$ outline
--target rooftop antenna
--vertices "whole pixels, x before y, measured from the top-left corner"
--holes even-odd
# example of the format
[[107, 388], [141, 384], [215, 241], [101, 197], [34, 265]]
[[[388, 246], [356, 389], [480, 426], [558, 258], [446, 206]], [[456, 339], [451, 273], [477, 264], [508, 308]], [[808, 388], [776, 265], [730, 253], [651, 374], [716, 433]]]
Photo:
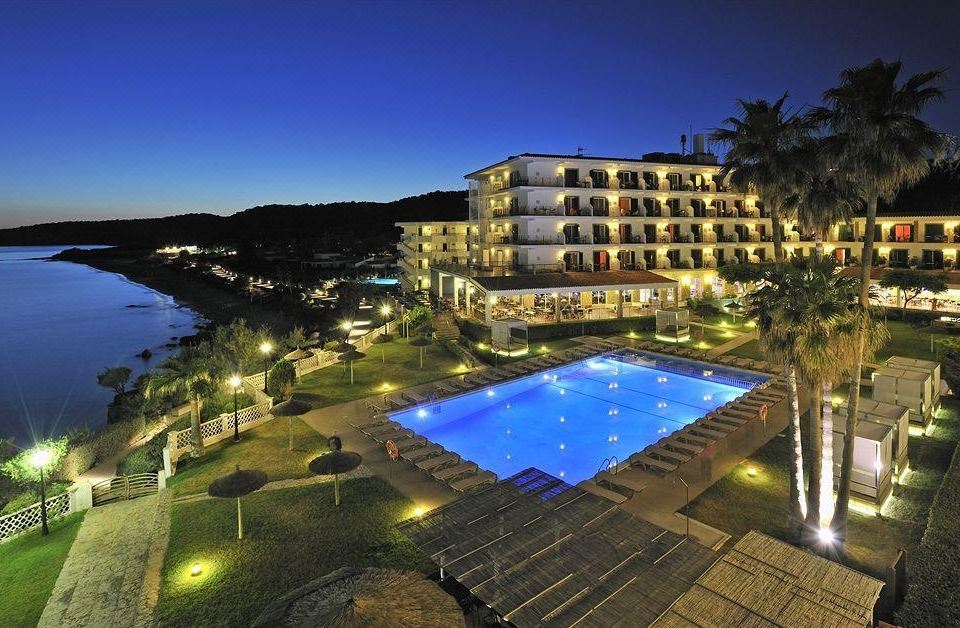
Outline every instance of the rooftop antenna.
[[578, 146], [577, 149], [577, 154], [578, 156], [582, 156], [585, 149], [581, 146]]
[[681, 146], [681, 155], [685, 155], [686, 153], [686, 149], [687, 135], [685, 134], [681, 134], [680, 138]]

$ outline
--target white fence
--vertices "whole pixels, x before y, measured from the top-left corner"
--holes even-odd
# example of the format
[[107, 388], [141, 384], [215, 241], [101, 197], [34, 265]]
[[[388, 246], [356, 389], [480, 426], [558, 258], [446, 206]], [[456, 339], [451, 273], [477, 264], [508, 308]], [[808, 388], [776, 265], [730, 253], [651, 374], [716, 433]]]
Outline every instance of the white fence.
[[[201, 437], [205, 446], [217, 442], [233, 435], [234, 427], [234, 412], [222, 414], [216, 418], [200, 424]], [[237, 414], [237, 422], [240, 433], [272, 419], [270, 412], [272, 401], [268, 398], [267, 400], [239, 410]], [[190, 450], [191, 436], [191, 427], [183, 430], [168, 432], [168, 441], [167, 448], [171, 465], [175, 463], [184, 453]]]
[[[10, 514], [0, 517], [0, 543], [24, 531], [41, 524], [41, 514], [40, 501], [25, 508]], [[71, 513], [71, 493], [65, 492], [46, 500], [48, 521]]]

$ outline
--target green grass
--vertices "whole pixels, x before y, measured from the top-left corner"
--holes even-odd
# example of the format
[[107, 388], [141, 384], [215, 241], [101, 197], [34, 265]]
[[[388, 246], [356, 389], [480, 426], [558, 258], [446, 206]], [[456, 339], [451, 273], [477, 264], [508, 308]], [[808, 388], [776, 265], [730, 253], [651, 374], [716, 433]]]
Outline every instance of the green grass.
[[[927, 327], [917, 328], [901, 321], [889, 320], [885, 323], [890, 333], [890, 338], [884, 347], [880, 349], [875, 357], [877, 361], [881, 362], [894, 355], [920, 359], [926, 359], [939, 360], [943, 349], [934, 341], [934, 352], [930, 352], [932, 336], [934, 340], [947, 334], [942, 330]], [[764, 359], [757, 341], [752, 341], [732, 350], [729, 354], [754, 359]]]
[[[250, 625], [267, 604], [289, 591], [343, 566], [378, 566], [427, 572], [433, 568], [429, 560], [395, 530], [396, 523], [412, 515], [413, 503], [378, 477], [347, 481], [341, 484], [342, 507], [333, 507], [333, 486], [328, 484], [256, 493], [243, 500], [245, 537], [241, 542], [236, 539], [236, 512], [234, 500], [208, 500], [173, 505], [170, 536], [163, 572], [156, 617], [162, 626], [201, 626]], [[190, 565], [198, 562], [204, 567], [201, 576], [189, 576]]]
[[39, 528], [0, 545], [0, 617], [0, 626], [35, 626], [40, 618], [83, 519], [84, 513], [80, 512], [49, 522], [50, 535], [46, 537], [41, 536]]
[[[680, 343], [682, 346], [707, 350], [727, 342], [735, 338], [745, 331], [743, 328], [731, 326], [727, 328], [711, 327], [704, 327], [701, 334], [701, 326], [697, 323], [692, 323], [690, 334], [691, 338], [689, 341]], [[635, 332], [632, 336], [627, 333], [625, 337], [656, 342], [664, 342], [664, 344], [674, 344], [657, 339], [654, 331]]]
[[365, 351], [366, 357], [354, 362], [354, 385], [350, 384], [349, 369], [337, 364], [306, 374], [295, 388], [294, 397], [310, 402], [315, 407], [328, 406], [437, 380], [465, 372], [459, 359], [439, 344], [432, 344], [424, 347], [423, 369], [420, 368], [420, 352], [418, 347], [408, 345], [406, 339], [396, 339], [390, 342], [371, 346]]
[[238, 464], [244, 469], [259, 469], [266, 473], [269, 481], [311, 476], [307, 468], [308, 462], [326, 449], [326, 438], [315, 431], [298, 418], [293, 419], [294, 451], [288, 451], [288, 419], [280, 417], [242, 433], [240, 443], [234, 443], [230, 438], [205, 448], [205, 455], [199, 459], [192, 459], [186, 456], [179, 460], [176, 474], [168, 480], [168, 485], [176, 496], [205, 492], [212, 481], [235, 470]]
[[539, 355], [571, 348], [577, 346], [582, 346], [582, 343], [575, 341], [570, 338], [558, 338], [540, 341], [530, 341], [528, 353], [514, 356], [494, 355], [492, 348], [487, 343], [472, 343], [473, 352], [489, 365], [502, 365]]
[[[909, 554], [916, 550], [925, 527], [931, 502], [947, 468], [960, 431], [960, 404], [942, 408], [934, 433], [929, 437], [911, 437], [908, 448], [911, 471], [903, 485], [894, 486], [894, 496], [881, 518], [851, 511], [848, 531], [847, 554], [842, 560], [849, 566], [883, 579], [887, 566], [896, 558], [898, 548], [906, 548]], [[789, 446], [787, 438], [779, 435], [734, 469], [691, 503], [689, 512], [693, 518], [731, 534], [737, 540], [752, 528], [782, 539], [788, 539], [787, 519], [788, 467]], [[751, 466], [757, 469], [757, 477], [750, 477], [746, 472]]]

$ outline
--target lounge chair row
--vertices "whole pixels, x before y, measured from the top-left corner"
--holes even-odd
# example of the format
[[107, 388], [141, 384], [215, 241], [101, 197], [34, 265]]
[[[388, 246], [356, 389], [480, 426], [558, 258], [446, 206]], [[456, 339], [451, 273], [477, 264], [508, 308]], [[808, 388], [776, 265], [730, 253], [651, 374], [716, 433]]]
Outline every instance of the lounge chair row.
[[[631, 466], [637, 466], [660, 473], [670, 473], [703, 452], [704, 448], [712, 443], [719, 442], [748, 423], [761, 417], [762, 406], [770, 406], [783, 400], [786, 395], [781, 389], [766, 386], [754, 389], [690, 424], [629, 457], [627, 463]], [[603, 479], [616, 484], [614, 473]]]
[[458, 492], [466, 492], [496, 481], [496, 475], [491, 472], [479, 469], [476, 463], [463, 460], [458, 454], [444, 450], [442, 446], [433, 443], [382, 415], [378, 421], [352, 426], [381, 444], [392, 441], [399, 453], [399, 458], [409, 462], [435, 479], [446, 484]]

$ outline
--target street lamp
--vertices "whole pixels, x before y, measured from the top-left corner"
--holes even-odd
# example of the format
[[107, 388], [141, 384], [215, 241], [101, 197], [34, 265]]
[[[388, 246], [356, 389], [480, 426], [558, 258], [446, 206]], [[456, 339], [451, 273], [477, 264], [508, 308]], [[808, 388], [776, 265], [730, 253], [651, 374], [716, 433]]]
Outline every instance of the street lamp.
[[349, 333], [352, 329], [353, 327], [353, 323], [349, 321], [343, 321], [339, 326], [341, 330], [342, 330]]
[[30, 455], [30, 464], [35, 468], [39, 470], [40, 478], [41, 504], [41, 513], [42, 535], [48, 535], [49, 533], [46, 503], [45, 496], [44, 467], [48, 465], [52, 459], [52, 454], [48, 449], [38, 448]]
[[387, 334], [388, 317], [392, 312], [392, 308], [387, 304], [383, 304], [380, 309], [380, 312], [384, 322], [383, 334]]
[[269, 364], [270, 354], [273, 348], [270, 342], [266, 341], [260, 345], [259, 349], [264, 355], [264, 362], [265, 366], [264, 371], [264, 387], [263, 389], [264, 393], [267, 393], [267, 373], [269, 368]]
[[239, 442], [240, 440], [238, 425], [238, 391], [242, 382], [241, 378], [237, 375], [234, 375], [230, 378], [229, 383], [233, 389], [234, 413], [234, 431], [233, 442]]

